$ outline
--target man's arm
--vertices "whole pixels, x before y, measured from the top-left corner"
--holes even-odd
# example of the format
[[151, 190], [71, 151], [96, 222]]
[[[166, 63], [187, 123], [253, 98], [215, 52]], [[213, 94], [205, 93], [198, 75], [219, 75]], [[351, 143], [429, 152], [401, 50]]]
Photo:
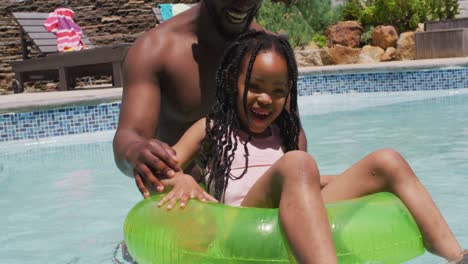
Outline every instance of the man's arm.
[[150, 31], [137, 40], [132, 46], [127, 55], [125, 63], [126, 75], [119, 120], [119, 124], [113, 141], [115, 161], [120, 170], [130, 177], [134, 176], [138, 187], [145, 197], [149, 194], [145, 184], [161, 190], [162, 185], [157, 178], [154, 172], [162, 172], [171, 176], [179, 169], [176, 158], [173, 151], [168, 145], [153, 138], [159, 119], [161, 98], [158, 74], [162, 71], [164, 63], [164, 44], [157, 37], [157, 32]]

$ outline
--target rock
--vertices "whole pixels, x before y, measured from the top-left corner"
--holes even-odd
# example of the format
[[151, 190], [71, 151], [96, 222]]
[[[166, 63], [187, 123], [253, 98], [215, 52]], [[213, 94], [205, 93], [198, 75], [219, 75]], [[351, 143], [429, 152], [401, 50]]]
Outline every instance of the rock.
[[294, 48], [294, 52], [304, 51], [307, 50], [317, 50], [321, 48], [316, 44], [314, 44], [316, 43], [312, 41], [310, 42], [305, 45], [301, 46], [297, 46]]
[[398, 39], [398, 34], [396, 30], [393, 26], [386, 26], [380, 25], [382, 26], [378, 26], [373, 30], [372, 35], [372, 43], [374, 46], [378, 46], [385, 50], [389, 47], [395, 47], [395, 45]]
[[295, 56], [298, 66], [302, 67], [311, 66], [322, 66], [323, 64], [321, 57], [321, 51], [318, 49], [314, 50], [307, 50], [299, 51], [295, 52]]
[[11, 73], [12, 71], [12, 67], [0, 67], [0, 73]]
[[425, 30], [425, 28], [424, 23], [418, 23], [418, 26], [416, 30], [414, 31], [417, 32], [424, 32]]
[[321, 48], [313, 41], [312, 41], [307, 44], [302, 46], [298, 46], [294, 48], [295, 53], [297, 51], [300, 52], [298, 51], [312, 50], [316, 50]]
[[6, 87], [7, 87], [9, 83], [11, 84], [11, 82], [8, 82], [8, 80], [4, 79], [0, 79], [0, 89], [6, 89]]
[[395, 60], [397, 56], [396, 52], [396, 48], [392, 47], [390, 47], [386, 49], [384, 54], [381, 56], [380, 60], [383, 61], [390, 61]]
[[339, 45], [334, 46], [336, 47], [329, 48], [327, 47], [320, 50], [321, 60], [322, 58], [323, 65], [349, 64], [353, 64], [359, 61], [360, 50], [358, 49], [343, 46]]
[[6, 89], [0, 88], [0, 95], [8, 94], [9, 93]]
[[58, 88], [58, 84], [56, 83], [48, 83], [44, 85], [41, 85], [39, 89], [42, 90], [50, 91], [53, 90], [57, 90]]
[[317, 50], [321, 48], [313, 41], [310, 41], [305, 47], [304, 45], [304, 49], [307, 50]]
[[363, 29], [360, 23], [355, 21], [346, 21], [344, 22], [338, 22], [337, 24], [330, 26], [325, 30], [325, 34], [328, 39], [328, 44], [327, 42], [328, 47], [332, 47], [336, 45], [339, 45], [352, 48], [356, 48], [360, 46], [360, 39], [363, 32]]
[[102, 17], [101, 20], [102, 23], [116, 22], [120, 22], [121, 18], [120, 16], [108, 16], [106, 17]]
[[400, 37], [397, 42], [396, 55], [397, 59], [402, 60], [414, 60], [415, 58], [415, 41], [414, 32], [405, 32], [401, 34], [400, 33]]
[[379, 62], [381, 61], [381, 57], [384, 53], [385, 52], [382, 48], [374, 46], [367, 45], [362, 48], [359, 58], [359, 62], [357, 63], [374, 63]]

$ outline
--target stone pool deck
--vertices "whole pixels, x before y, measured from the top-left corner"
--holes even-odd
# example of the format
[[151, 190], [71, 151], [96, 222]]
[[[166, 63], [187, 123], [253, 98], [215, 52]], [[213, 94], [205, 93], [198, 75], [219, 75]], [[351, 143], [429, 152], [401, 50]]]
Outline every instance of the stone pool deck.
[[67, 91], [59, 91], [39, 93], [31, 93], [13, 94], [0, 96], [0, 113], [17, 112], [30, 111], [34, 110], [52, 108], [70, 105], [84, 105], [92, 103], [92, 104], [107, 103], [121, 100], [122, 92], [123, 88], [100, 88], [98, 89], [82, 89]]
[[337, 74], [361, 72], [381, 72], [404, 71], [410, 71], [428, 69], [459, 67], [468, 67], [468, 57], [463, 57], [461, 58], [428, 59], [420, 60], [394, 61], [386, 62], [363, 64], [355, 64], [337, 65], [314, 67], [301, 67], [299, 70], [300, 74], [307, 75], [312, 74], [316, 75], [325, 74]]
[[[122, 88], [100, 88], [98, 89], [83, 89], [67, 91], [62, 91], [38, 93], [31, 93], [13, 94], [0, 96], [0, 113], [20, 112], [59, 107], [69, 105], [80, 105], [106, 103], [120, 101], [122, 94]], [[463, 67], [468, 68], [468, 57], [462, 58], [437, 59], [406, 61], [399, 61], [370, 64], [362, 64], [340, 65], [316, 67], [306, 67], [300, 68], [300, 75], [327, 75], [364, 72], [368, 73], [377, 72], [414, 71], [427, 69], [448, 68], [458, 68]]]

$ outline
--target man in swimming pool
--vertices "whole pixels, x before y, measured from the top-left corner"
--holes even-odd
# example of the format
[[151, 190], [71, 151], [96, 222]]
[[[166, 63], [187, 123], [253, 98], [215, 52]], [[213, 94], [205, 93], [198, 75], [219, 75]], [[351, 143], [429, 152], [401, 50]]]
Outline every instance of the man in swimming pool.
[[[148, 197], [152, 188], [162, 191], [163, 187], [158, 179], [171, 176], [180, 169], [173, 151], [169, 146], [174, 144], [193, 123], [205, 115], [215, 98], [215, 73], [226, 42], [249, 29], [261, 29], [252, 19], [262, 4], [262, 0], [202, 0], [199, 4], [142, 35], [129, 50], [126, 61], [126, 83], [124, 89], [119, 124], [114, 140], [114, 154], [117, 165], [127, 176], [134, 177], [138, 188], [144, 197]], [[461, 248], [429, 195], [403, 157], [398, 153], [390, 149], [381, 149], [370, 154], [351, 166], [322, 189], [323, 202], [329, 202], [348, 199], [379, 191], [391, 191], [408, 202], [423, 234], [426, 248], [435, 253], [448, 259], [460, 258]], [[305, 136], [301, 132], [300, 149], [306, 150]], [[431, 205], [422, 209], [421, 204]]]
[[[126, 83], [124, 89], [119, 123], [114, 140], [114, 153], [116, 162], [120, 170], [130, 177], [134, 177], [138, 188], [144, 197], [148, 197], [150, 189], [162, 190], [163, 186], [159, 183], [159, 178], [170, 177], [180, 168], [171, 148], [188, 128], [207, 113], [215, 98], [215, 73], [226, 43], [249, 29], [262, 29], [259, 25], [252, 20], [261, 6], [263, 0], [202, 0], [200, 3], [183, 13], [154, 28], [137, 39], [129, 51], [126, 60]], [[300, 148], [306, 151], [306, 140], [303, 131], [300, 137]]]

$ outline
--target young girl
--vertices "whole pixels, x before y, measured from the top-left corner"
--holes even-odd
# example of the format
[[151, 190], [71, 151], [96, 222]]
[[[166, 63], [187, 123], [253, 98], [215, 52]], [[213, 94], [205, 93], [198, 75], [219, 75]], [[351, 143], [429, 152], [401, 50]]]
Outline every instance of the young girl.
[[200, 187], [192, 176], [179, 172], [173, 179], [163, 180], [162, 184], [173, 189], [160, 201], [159, 206], [166, 204], [170, 210], [178, 201], [183, 208], [191, 198], [203, 201], [217, 201], [236, 206], [265, 207], [278, 207], [281, 225], [299, 263], [338, 263], [335, 252], [324, 203], [353, 198], [381, 191], [390, 191], [400, 197], [414, 217], [421, 231], [427, 249], [448, 259], [458, 261], [463, 257], [462, 250], [436, 206], [405, 160], [397, 153], [388, 149], [379, 150], [361, 160], [323, 187], [320, 183], [320, 175], [314, 159], [306, 152], [298, 151], [298, 139], [300, 124], [297, 112], [297, 68], [292, 49], [286, 39], [263, 32], [253, 32], [242, 35], [227, 48], [216, 76], [217, 92], [217, 101], [205, 119], [197, 121], [173, 147], [181, 164], [187, 164], [193, 160], [201, 160], [207, 172], [205, 179], [209, 194]]

